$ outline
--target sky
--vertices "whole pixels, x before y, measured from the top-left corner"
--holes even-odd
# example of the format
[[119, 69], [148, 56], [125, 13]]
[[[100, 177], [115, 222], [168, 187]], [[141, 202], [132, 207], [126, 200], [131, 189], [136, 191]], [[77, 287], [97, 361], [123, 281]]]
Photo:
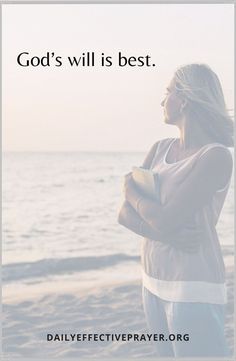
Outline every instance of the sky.
[[[164, 123], [161, 103], [167, 86], [176, 68], [184, 64], [195, 62], [207, 63], [218, 75], [222, 83], [227, 106], [232, 109], [234, 100], [234, 33], [233, 4], [123, 4], [38, 5], [18, 4], [16, 5], [3, 5], [3, 40], [2, 44], [3, 58], [3, 151], [147, 151], [156, 140], [168, 137], [179, 136], [178, 128]], [[52, 60], [50, 67], [21, 67], [17, 62], [17, 56], [23, 52], [28, 52], [26, 60], [35, 56], [42, 57], [54, 51], [54, 57], [61, 56], [62, 66], [57, 68]], [[117, 63], [119, 51], [126, 56], [151, 56], [151, 62], [156, 66], [144, 67], [119, 67]], [[67, 56], [81, 56], [83, 52], [95, 52], [95, 67], [70, 67]], [[112, 57], [113, 65], [109, 67], [101, 67], [101, 53]]]

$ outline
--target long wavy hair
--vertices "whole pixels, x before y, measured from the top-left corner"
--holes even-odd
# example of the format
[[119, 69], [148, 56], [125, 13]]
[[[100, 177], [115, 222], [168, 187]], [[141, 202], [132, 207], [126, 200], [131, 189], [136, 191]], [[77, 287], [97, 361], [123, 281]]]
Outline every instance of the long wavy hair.
[[212, 70], [210, 67], [204, 64], [188, 64], [177, 69], [174, 75], [176, 89], [180, 96], [186, 99], [186, 107], [183, 109], [190, 122], [198, 122], [198, 124], [213, 141], [221, 143], [228, 147], [234, 147], [234, 123], [227, 111], [221, 84], [217, 75]]

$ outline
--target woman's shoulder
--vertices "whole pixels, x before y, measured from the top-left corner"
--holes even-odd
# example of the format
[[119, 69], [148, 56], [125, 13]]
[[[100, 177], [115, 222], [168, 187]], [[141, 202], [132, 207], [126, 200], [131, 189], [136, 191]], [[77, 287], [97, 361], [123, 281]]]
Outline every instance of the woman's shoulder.
[[156, 151], [157, 149], [160, 145], [165, 146], [163, 145], [167, 145], [169, 144], [177, 138], [169, 137], [167, 138], [163, 138], [159, 140], [154, 143], [151, 149], [151, 151], [153, 147]]
[[152, 146], [148, 153], [148, 156], [150, 153], [150, 155], [154, 156], [160, 147], [170, 144], [175, 138], [162, 138], [164, 139], [157, 140]]
[[201, 157], [203, 161], [210, 161], [215, 159], [219, 164], [222, 163], [231, 163], [233, 162], [233, 158], [231, 153], [229, 149], [224, 145], [220, 143], [211, 143], [202, 147], [202, 151], [200, 153], [200, 159]]
[[232, 174], [233, 164], [233, 158], [228, 148], [222, 144], [218, 143], [214, 143], [206, 146], [201, 153], [196, 166], [197, 170], [203, 174], [208, 174], [210, 178], [214, 180], [219, 186], [219, 188], [223, 188], [228, 183], [230, 179]]
[[169, 144], [174, 138], [164, 138], [155, 142], [151, 147], [146, 156], [142, 166], [145, 168], [150, 168], [152, 161], [156, 154], [158, 150], [159, 148], [160, 150], [160, 146], [164, 146], [165, 144]]

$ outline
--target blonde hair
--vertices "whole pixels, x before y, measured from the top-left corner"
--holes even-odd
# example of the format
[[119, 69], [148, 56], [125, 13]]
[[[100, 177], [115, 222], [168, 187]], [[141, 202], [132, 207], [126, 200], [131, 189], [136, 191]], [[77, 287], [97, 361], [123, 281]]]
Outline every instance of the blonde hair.
[[174, 77], [176, 83], [175, 86], [178, 93], [182, 97], [187, 101], [185, 112], [190, 121], [197, 121], [199, 126], [203, 128], [203, 129], [213, 141], [221, 143], [229, 147], [233, 147], [234, 143], [233, 134], [234, 136], [234, 128], [233, 121], [229, 115], [227, 110], [221, 85], [218, 76], [212, 71], [210, 67], [204, 64], [191, 64], [180, 67], [176, 71]]

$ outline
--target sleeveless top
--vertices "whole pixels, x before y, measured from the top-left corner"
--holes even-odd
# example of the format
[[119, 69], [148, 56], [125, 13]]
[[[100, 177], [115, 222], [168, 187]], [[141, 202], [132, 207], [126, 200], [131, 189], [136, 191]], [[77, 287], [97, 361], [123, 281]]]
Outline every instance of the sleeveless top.
[[[141, 255], [143, 286], [155, 295], [167, 301], [180, 302], [198, 302], [218, 304], [225, 304], [227, 301], [225, 278], [225, 268], [222, 254], [216, 229], [216, 225], [226, 197], [230, 183], [230, 180], [223, 189], [216, 191], [211, 200], [195, 213], [189, 223], [184, 225], [181, 229], [183, 231], [190, 223], [196, 227], [203, 226], [205, 230], [203, 239], [199, 243], [198, 250], [193, 253], [188, 252], [183, 249], [177, 248], [170, 244], [144, 238], [142, 242], [141, 251]], [[205, 145], [192, 155], [174, 163], [167, 163], [166, 159], [169, 149], [176, 138], [168, 138], [160, 141], [153, 159], [150, 169], [158, 173], [160, 202], [164, 204], [172, 194], [178, 191], [178, 184], [182, 182], [200, 157], [212, 147], [223, 147], [229, 151], [225, 146], [219, 143], [214, 143]]]

